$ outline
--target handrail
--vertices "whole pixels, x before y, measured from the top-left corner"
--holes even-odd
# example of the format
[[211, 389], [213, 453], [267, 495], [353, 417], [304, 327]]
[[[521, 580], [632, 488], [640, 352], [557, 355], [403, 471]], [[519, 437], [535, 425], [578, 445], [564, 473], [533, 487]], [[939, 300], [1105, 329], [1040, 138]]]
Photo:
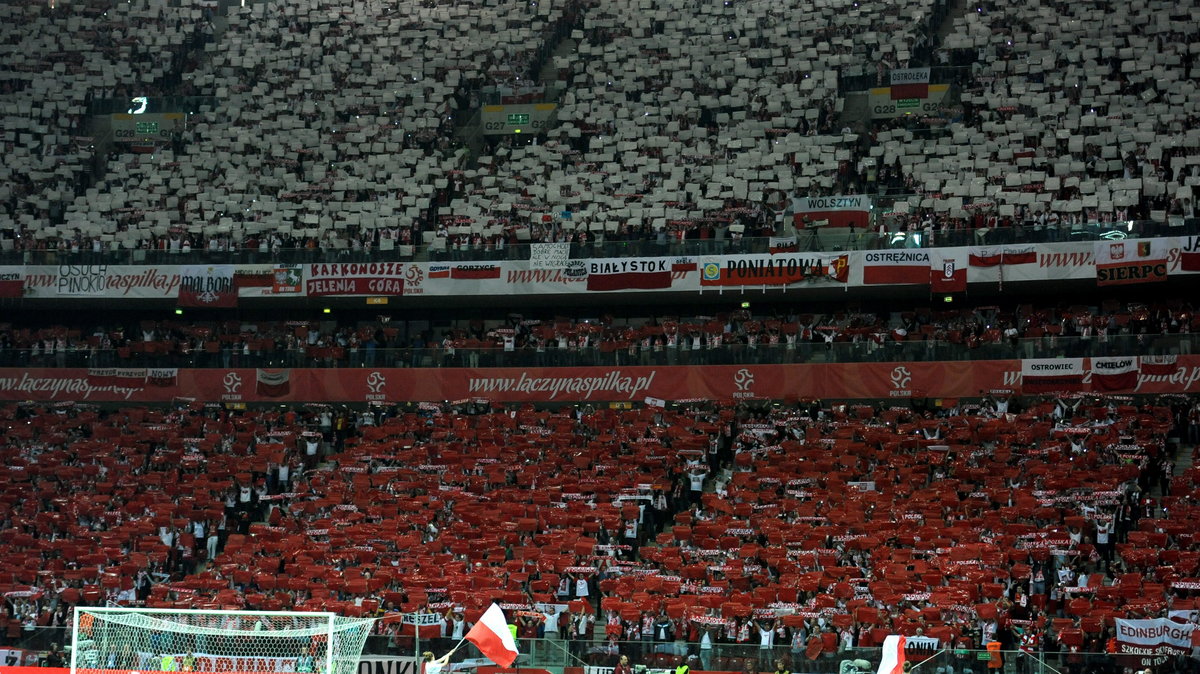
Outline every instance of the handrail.
[[[786, 237], [742, 236], [731, 231], [726, 222], [695, 229], [693, 237], [684, 239], [641, 232], [635, 234], [593, 233], [583, 242], [574, 234], [570, 246], [571, 259], [622, 257], [666, 257], [766, 253], [774, 246], [789, 246], [801, 252], [952, 247], [1113, 240], [1191, 235], [1200, 233], [1200, 219], [1180, 219], [1168, 222], [1140, 221], [1076, 224], [1048, 226], [947, 229], [927, 228], [881, 213], [876, 228], [830, 228], [800, 229]], [[0, 240], [0, 265], [116, 264], [143, 265], [203, 263], [277, 263], [423, 261], [489, 261], [530, 259], [530, 242], [511, 243], [482, 238], [457, 243], [444, 238], [433, 244], [405, 245], [393, 242], [384, 249], [373, 239], [369, 248], [315, 241], [303, 247], [277, 247], [224, 239], [223, 250], [210, 250], [207, 246], [170, 248], [170, 238], [162, 237], [154, 246], [148, 239], [132, 249], [104, 239], [98, 249], [86, 240], [75, 245], [54, 239], [27, 241]]]

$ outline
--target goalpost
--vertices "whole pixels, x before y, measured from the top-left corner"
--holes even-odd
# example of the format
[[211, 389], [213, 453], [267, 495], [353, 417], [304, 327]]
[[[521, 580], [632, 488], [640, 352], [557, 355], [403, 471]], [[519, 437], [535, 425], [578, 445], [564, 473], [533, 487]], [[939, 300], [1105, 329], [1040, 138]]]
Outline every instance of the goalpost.
[[327, 612], [285, 612], [79, 607], [74, 611], [70, 659], [71, 674], [97, 674], [103, 670], [126, 670], [138, 672], [184, 672], [234, 674], [356, 674], [359, 659], [374, 620], [370, 619], [346, 618]]

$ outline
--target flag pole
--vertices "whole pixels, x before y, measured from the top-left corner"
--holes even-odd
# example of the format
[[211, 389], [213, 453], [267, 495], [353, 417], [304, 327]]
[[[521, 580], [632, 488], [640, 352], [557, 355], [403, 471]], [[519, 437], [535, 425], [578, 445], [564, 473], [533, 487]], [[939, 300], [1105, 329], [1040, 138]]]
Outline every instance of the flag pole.
[[466, 642], [466, 638], [464, 636], [444, 657], [448, 657], [458, 650], [461, 645]]

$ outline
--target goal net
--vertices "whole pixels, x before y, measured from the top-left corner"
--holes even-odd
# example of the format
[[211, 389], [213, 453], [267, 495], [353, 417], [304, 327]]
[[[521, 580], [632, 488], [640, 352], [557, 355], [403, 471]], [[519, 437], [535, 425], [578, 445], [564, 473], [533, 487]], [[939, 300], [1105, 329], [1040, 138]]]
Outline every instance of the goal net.
[[72, 674], [87, 674], [104, 670], [147, 672], [245, 673], [356, 674], [359, 659], [373, 621], [369, 619], [345, 618], [330, 613], [226, 611], [81, 607], [75, 611], [70, 659]]

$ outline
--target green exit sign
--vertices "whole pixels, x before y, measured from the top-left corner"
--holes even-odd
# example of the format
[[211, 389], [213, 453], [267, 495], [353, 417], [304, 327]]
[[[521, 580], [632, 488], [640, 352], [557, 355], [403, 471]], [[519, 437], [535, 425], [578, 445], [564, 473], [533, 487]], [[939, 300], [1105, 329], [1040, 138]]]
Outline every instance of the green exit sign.
[[918, 108], [921, 99], [913, 98], [897, 100], [896, 105], [897, 109], [903, 109]]
[[137, 122], [135, 125], [135, 132], [139, 135], [157, 135], [159, 132], [160, 126], [158, 122]]
[[530, 114], [526, 113], [515, 113], [507, 115], [507, 124], [511, 126], [520, 126], [529, 124], [530, 120]]

